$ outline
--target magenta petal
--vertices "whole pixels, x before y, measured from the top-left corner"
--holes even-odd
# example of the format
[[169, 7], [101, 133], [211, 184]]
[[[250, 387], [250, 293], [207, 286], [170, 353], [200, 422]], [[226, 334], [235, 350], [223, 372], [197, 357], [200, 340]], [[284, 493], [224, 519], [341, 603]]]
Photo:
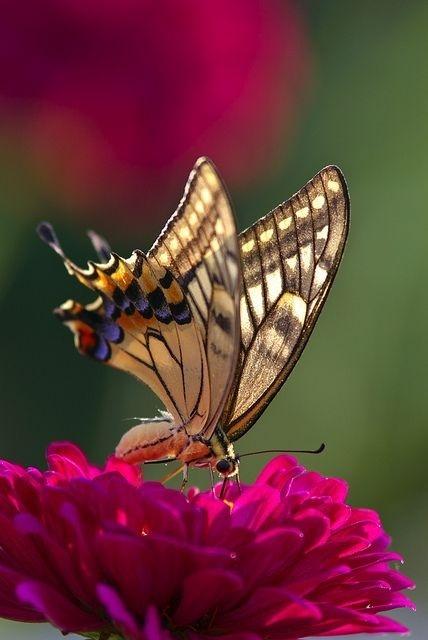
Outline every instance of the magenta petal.
[[58, 442], [50, 445], [47, 454], [47, 458], [49, 466], [52, 471], [68, 478], [86, 476], [90, 476], [90, 465], [80, 449], [75, 445], [69, 442]]
[[91, 466], [77, 448], [63, 443], [50, 450], [52, 470], [42, 473], [0, 463], [0, 616], [26, 621], [47, 620], [65, 632], [105, 632], [135, 640], [171, 640], [180, 636], [195, 640], [221, 637], [236, 640], [295, 640], [302, 637], [362, 632], [402, 631], [404, 627], [378, 614], [396, 608], [414, 606], [401, 591], [413, 583], [388, 565], [400, 559], [399, 555], [388, 550], [390, 541], [374, 511], [353, 508], [343, 503], [345, 489], [342, 483], [305, 470], [286, 456], [272, 462], [255, 485], [229, 491], [226, 504], [210, 493], [193, 492], [191, 499], [158, 483], [145, 482], [138, 474], [112, 459], [104, 469]]
[[287, 571], [287, 567], [293, 563], [298, 555], [303, 545], [304, 541], [303, 535], [299, 529], [288, 527], [278, 528], [270, 530], [258, 536], [254, 543], [247, 545], [245, 549], [241, 552], [239, 558], [240, 570], [244, 578], [246, 588], [249, 589], [253, 586], [270, 580], [274, 581], [275, 577], [283, 574]]
[[[27, 535], [27, 549], [32, 555], [34, 559], [40, 557], [44, 559], [49, 556], [49, 562], [44, 561], [44, 566], [40, 563], [40, 567], [39, 576], [61, 586], [69, 589], [71, 593], [79, 599], [86, 600], [91, 597], [87, 588], [87, 580], [82, 581], [79, 570], [75, 566], [70, 550], [64, 548], [64, 541], [58, 542], [42, 525], [37, 519], [27, 514], [21, 514], [15, 517], [15, 525], [17, 530]], [[61, 581], [57, 580], [57, 575], [61, 575]], [[37, 571], [32, 571], [31, 573], [34, 577]]]
[[173, 620], [174, 624], [180, 627], [194, 624], [201, 617], [208, 612], [214, 612], [225, 605], [231, 606], [243, 591], [243, 583], [239, 576], [227, 571], [213, 568], [193, 573], [184, 580], [181, 591], [182, 593], [178, 607], [173, 616]]
[[128, 640], [139, 640], [140, 636], [136, 622], [132, 615], [128, 611], [124, 603], [114, 589], [108, 585], [104, 584], [99, 584], [97, 587], [97, 594], [100, 601], [105, 608], [109, 617], [113, 622], [117, 628], [123, 631]]
[[347, 483], [342, 480], [335, 478], [322, 478], [317, 484], [314, 488], [312, 492], [312, 496], [327, 496], [331, 499], [338, 503], [344, 502], [348, 492], [348, 487]]
[[69, 632], [92, 631], [100, 628], [100, 621], [96, 616], [89, 613], [85, 613], [77, 604], [73, 604], [71, 600], [60, 594], [58, 590], [40, 582], [28, 581], [18, 585], [17, 590], [17, 595], [21, 601], [32, 606], [37, 611], [43, 614], [48, 621], [59, 628], [64, 632]]
[[240, 527], [252, 530], [257, 530], [267, 525], [269, 520], [274, 516], [275, 512], [281, 505], [281, 496], [278, 491], [267, 486], [259, 485], [261, 486], [255, 486], [243, 493], [236, 502], [231, 517], [231, 522], [233, 527]]
[[137, 486], [141, 483], [142, 475], [137, 465], [132, 465], [118, 458], [111, 456], [108, 460], [105, 468], [106, 472], [116, 472], [123, 476], [131, 485]]
[[282, 455], [276, 457], [267, 464], [259, 475], [256, 480], [256, 484], [269, 485], [278, 489], [282, 489], [289, 479], [295, 475], [299, 475], [304, 472], [304, 468], [299, 466], [297, 460], [291, 456]]
[[155, 607], [151, 606], [147, 609], [144, 625], [144, 640], [172, 640], [172, 636], [166, 629], [162, 628], [160, 620], [159, 615]]
[[238, 612], [226, 614], [222, 620], [226, 628], [234, 627], [249, 630], [256, 628], [261, 625], [267, 630], [283, 621], [286, 626], [303, 620], [307, 625], [321, 618], [321, 614], [318, 607], [308, 601], [294, 597], [288, 592], [283, 589], [272, 587], [262, 587], [255, 590]]
[[309, 509], [296, 519], [299, 527], [303, 535], [305, 550], [307, 552], [327, 542], [330, 537], [330, 524], [329, 519], [313, 509]]
[[23, 603], [15, 597], [17, 587], [23, 578], [14, 570], [0, 565], [0, 616], [11, 619], [24, 622], [37, 622], [46, 621], [43, 614], [34, 610], [34, 608]]
[[[238, 632], [230, 634], [221, 634], [221, 640], [264, 640], [260, 635], [250, 632], [242, 632], [238, 631]], [[212, 640], [213, 636], [211, 635], [206, 635], [190, 631], [188, 635], [189, 640]]]
[[[20, 567], [20, 571], [31, 576], [39, 578], [45, 578], [52, 575], [50, 570], [39, 553], [39, 550], [31, 538], [22, 533], [17, 526], [21, 516], [15, 516], [11, 521], [0, 514], [0, 545], [3, 550], [11, 561]], [[28, 518], [33, 518], [29, 515]]]
[[99, 536], [96, 548], [96, 552], [102, 567], [109, 582], [116, 584], [118, 590], [132, 612], [137, 614], [141, 613], [153, 598], [151, 574], [151, 565], [147, 557], [147, 549], [143, 539], [131, 537], [123, 533], [105, 533]]

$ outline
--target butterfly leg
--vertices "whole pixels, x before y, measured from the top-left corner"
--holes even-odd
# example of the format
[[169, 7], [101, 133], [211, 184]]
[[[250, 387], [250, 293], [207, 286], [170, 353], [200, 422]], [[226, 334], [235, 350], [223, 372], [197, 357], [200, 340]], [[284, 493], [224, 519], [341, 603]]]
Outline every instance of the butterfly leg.
[[222, 485], [220, 492], [219, 499], [222, 500], [224, 499], [229, 480], [227, 476], [225, 477], [224, 477]]
[[211, 492], [213, 496], [215, 495], [215, 491], [214, 474], [211, 465], [209, 467], [210, 478], [211, 486]]
[[184, 464], [183, 469], [183, 476], [181, 486], [181, 492], [184, 492], [184, 490], [188, 482], [189, 472], [188, 473], [189, 466], [188, 464]]
[[238, 488], [239, 494], [242, 494], [242, 488], [240, 480], [239, 471], [236, 474], [235, 479], [236, 477], [236, 483]]

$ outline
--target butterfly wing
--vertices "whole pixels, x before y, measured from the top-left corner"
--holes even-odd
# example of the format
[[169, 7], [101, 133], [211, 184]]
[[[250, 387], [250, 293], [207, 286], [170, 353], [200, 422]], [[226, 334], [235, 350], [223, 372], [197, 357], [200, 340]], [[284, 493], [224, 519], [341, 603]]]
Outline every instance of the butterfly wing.
[[312, 331], [334, 278], [341, 259], [348, 229], [350, 207], [347, 189], [343, 175], [337, 167], [327, 166], [289, 200], [279, 206], [239, 236], [242, 265], [243, 285], [240, 302], [241, 324], [241, 347], [234, 385], [221, 419], [221, 424], [231, 440], [236, 440], [246, 432], [261, 414], [287, 378], [297, 361]]
[[210, 406], [208, 370], [202, 338], [180, 286], [172, 274], [166, 268], [151, 264], [142, 251], [135, 251], [127, 261], [116, 254], [111, 254], [107, 262], [100, 264], [89, 261], [87, 269], [79, 268], [65, 255], [52, 228], [45, 223], [39, 227], [40, 236], [61, 256], [69, 273], [77, 278], [84, 285], [99, 294], [94, 302], [85, 306], [73, 301], [66, 302], [56, 312], [58, 316], [74, 333], [76, 346], [81, 353], [130, 373], [149, 386], [159, 397], [177, 425], [185, 425], [187, 433], [199, 433], [207, 420]]
[[239, 249], [235, 222], [228, 194], [213, 164], [204, 157], [197, 161], [190, 176], [181, 202], [176, 212], [172, 217], [148, 254], [149, 261], [158, 265], [167, 265], [185, 292], [187, 300], [200, 331], [205, 347], [209, 373], [211, 406], [203, 434], [208, 438], [214, 430], [230, 389], [236, 367], [240, 336], [239, 312], [240, 272]]

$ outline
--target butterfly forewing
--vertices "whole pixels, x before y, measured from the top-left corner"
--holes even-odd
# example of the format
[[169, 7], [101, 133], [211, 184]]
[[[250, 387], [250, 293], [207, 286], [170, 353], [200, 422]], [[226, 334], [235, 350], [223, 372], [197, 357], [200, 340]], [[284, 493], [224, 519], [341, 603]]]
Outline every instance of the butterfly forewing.
[[187, 184], [183, 198], [176, 212], [172, 217], [149, 253], [148, 258], [160, 265], [167, 265], [183, 288], [205, 345], [210, 381], [210, 411], [203, 435], [208, 438], [215, 427], [229, 393], [235, 369], [239, 347], [239, 307], [240, 275], [239, 250], [236, 227], [228, 194], [216, 170], [209, 160], [201, 158], [196, 164]]
[[230, 439], [235, 440], [245, 433], [260, 415], [288, 376], [302, 351], [312, 330], [339, 265], [348, 230], [349, 206], [346, 184], [338, 167], [330, 166], [322, 170], [295, 195], [245, 231], [239, 235], [242, 265], [242, 290], [240, 303], [242, 340], [234, 385], [221, 419], [222, 424]]

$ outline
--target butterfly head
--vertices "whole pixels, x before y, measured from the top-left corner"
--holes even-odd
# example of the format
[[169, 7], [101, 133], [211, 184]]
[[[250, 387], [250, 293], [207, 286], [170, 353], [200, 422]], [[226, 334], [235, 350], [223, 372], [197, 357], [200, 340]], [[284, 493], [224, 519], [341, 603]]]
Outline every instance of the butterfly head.
[[221, 458], [217, 460], [216, 465], [216, 469], [219, 474], [224, 477], [230, 477], [235, 475], [238, 473], [239, 459], [235, 457], [230, 456], [226, 456]]

